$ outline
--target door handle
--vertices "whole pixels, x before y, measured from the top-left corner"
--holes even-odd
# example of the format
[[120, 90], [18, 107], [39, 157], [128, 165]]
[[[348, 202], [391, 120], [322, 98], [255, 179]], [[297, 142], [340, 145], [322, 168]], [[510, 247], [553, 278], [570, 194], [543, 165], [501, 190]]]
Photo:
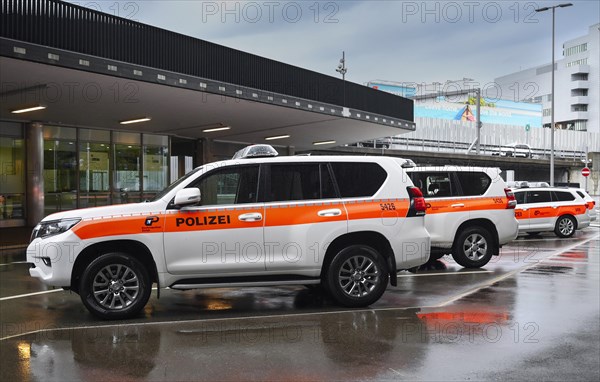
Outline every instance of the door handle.
[[454, 208], [461, 208], [465, 206], [463, 203], [458, 203], [456, 204], [452, 204], [451, 207]]
[[322, 210], [317, 213], [319, 217], [327, 217], [340, 216], [342, 213], [340, 209], [329, 209], [325, 210]]
[[238, 219], [241, 221], [248, 222], [252, 222], [261, 221], [262, 219], [262, 214], [258, 213], [247, 213], [239, 216]]

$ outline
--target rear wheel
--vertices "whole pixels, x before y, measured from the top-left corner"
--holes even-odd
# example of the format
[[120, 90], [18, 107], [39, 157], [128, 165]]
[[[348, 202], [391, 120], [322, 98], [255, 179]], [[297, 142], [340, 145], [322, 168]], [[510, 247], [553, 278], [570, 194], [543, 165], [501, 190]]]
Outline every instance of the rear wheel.
[[367, 306], [377, 301], [385, 291], [389, 280], [389, 274], [387, 265], [383, 257], [374, 248], [364, 245], [351, 245], [339, 251], [333, 259], [328, 269], [326, 281], [328, 291], [337, 302], [342, 305], [348, 307], [362, 307]]
[[565, 238], [571, 237], [575, 233], [576, 227], [576, 223], [574, 219], [570, 216], [560, 216], [556, 223], [555, 229], [555, 233], [558, 237]]
[[130, 255], [123, 253], [107, 253], [97, 258], [88, 265], [81, 278], [79, 289], [82, 302], [91, 313], [102, 319], [125, 319], [136, 315], [144, 308], [150, 296], [151, 290], [151, 282], [146, 268], [140, 261]]
[[495, 245], [492, 239], [492, 235], [485, 229], [481, 227], [470, 227], [463, 230], [458, 236], [456, 240], [452, 251], [452, 255], [455, 261], [462, 266], [468, 268], [478, 268], [484, 266], [490, 261], [493, 254], [496, 250]]

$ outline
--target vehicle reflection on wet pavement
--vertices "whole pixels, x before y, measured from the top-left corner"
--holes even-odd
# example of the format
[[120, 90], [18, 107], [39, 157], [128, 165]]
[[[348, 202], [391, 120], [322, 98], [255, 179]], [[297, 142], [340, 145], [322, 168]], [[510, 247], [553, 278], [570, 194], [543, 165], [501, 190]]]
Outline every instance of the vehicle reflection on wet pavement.
[[597, 229], [588, 229], [570, 240], [552, 240], [551, 235], [530, 240], [521, 238], [502, 249], [502, 254], [483, 269], [465, 270], [446, 257], [440, 261], [445, 267], [435, 266], [418, 274], [400, 273], [397, 287], [391, 287], [380, 301], [368, 309], [349, 310], [335, 306], [316, 289], [297, 287], [162, 291], [159, 302], [153, 295], [141, 318], [116, 322], [95, 320], [83, 307], [77, 295], [65, 291], [13, 297], [45, 290], [27, 275], [27, 264], [0, 265], [0, 308], [2, 328], [0, 344], [0, 380], [225, 380], [396, 380], [400, 379], [453, 380], [539, 379], [544, 380], [598, 380], [600, 352], [600, 239]]

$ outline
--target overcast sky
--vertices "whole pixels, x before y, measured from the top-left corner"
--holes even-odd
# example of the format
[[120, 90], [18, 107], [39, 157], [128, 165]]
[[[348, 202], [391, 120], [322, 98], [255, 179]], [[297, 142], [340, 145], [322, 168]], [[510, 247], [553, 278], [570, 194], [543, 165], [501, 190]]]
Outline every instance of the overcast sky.
[[[297, 1], [293, 2], [271, 1], [122, 1], [108, 0], [104, 1], [79, 1], [75, 3], [216, 43], [323, 73], [336, 76], [335, 69], [344, 49], [348, 68], [347, 79], [359, 83], [379, 79], [401, 82], [443, 82], [468, 77], [484, 84], [500, 76], [522, 69], [551, 62], [551, 12], [535, 13], [533, 9], [559, 4], [559, 1], [411, 1]], [[557, 59], [562, 57], [562, 42], [586, 34], [590, 25], [600, 22], [600, 2], [592, 0], [575, 1], [573, 7], [556, 9]]]

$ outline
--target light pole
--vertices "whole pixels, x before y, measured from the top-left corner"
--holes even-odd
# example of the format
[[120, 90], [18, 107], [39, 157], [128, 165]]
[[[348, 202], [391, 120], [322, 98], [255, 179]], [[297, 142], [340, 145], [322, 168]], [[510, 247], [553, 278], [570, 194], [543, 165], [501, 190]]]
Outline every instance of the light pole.
[[345, 75], [348, 69], [345, 65], [345, 51], [342, 52], [342, 57], [339, 62], [338, 66], [336, 69], [337, 72], [342, 74], [343, 84], [343, 106], [345, 106]]
[[551, 141], [550, 176], [550, 186], [554, 186], [554, 140], [555, 118], [555, 96], [554, 92], [555, 88], [555, 19], [555, 9], [558, 8], [568, 7], [574, 5], [571, 3], [564, 3], [553, 6], [540, 8], [535, 10], [535, 12], [541, 12], [549, 10], [552, 10], [552, 55], [551, 78]]

